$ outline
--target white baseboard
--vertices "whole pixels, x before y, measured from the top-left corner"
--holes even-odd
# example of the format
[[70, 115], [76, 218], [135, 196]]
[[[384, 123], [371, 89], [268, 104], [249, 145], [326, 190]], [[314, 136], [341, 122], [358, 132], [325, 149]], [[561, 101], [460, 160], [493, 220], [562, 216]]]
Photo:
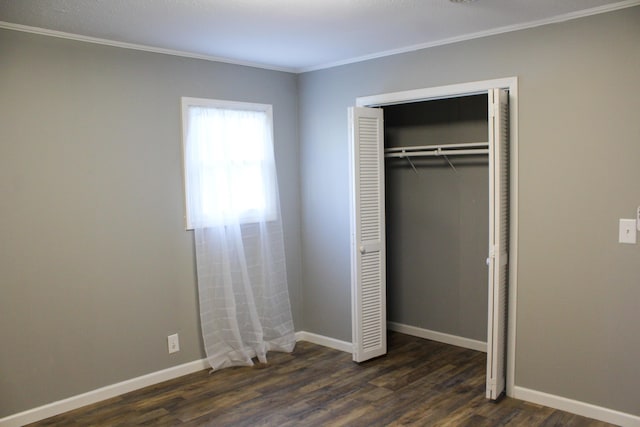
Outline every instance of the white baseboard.
[[205, 369], [209, 367], [208, 363], [206, 359], [202, 359], [169, 368], [107, 386], [81, 394], [8, 416], [0, 419], [0, 427], [17, 427], [38, 421], [72, 410], [145, 387], [182, 376]]
[[613, 424], [625, 427], [640, 427], [640, 416], [625, 413], [583, 402], [541, 392], [518, 386], [515, 386], [513, 397], [537, 404], [546, 406]]
[[353, 353], [353, 346], [351, 342], [347, 342], [324, 336], [304, 331], [299, 331], [301, 332], [296, 332], [296, 341], [307, 341], [319, 345], [327, 347], [341, 351], [349, 353]]
[[402, 333], [448, 344], [478, 351], [487, 352], [487, 346], [486, 342], [479, 341], [471, 339], [439, 332], [394, 322], [387, 322], [388, 329], [394, 331]]

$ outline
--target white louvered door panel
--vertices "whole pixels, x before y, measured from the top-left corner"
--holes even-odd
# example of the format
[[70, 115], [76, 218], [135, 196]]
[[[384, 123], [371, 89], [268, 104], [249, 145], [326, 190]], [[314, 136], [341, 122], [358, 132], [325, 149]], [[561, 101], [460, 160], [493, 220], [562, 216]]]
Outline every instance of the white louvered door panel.
[[355, 107], [349, 109], [350, 131], [351, 248], [351, 264], [353, 361], [360, 362], [386, 354], [386, 287], [385, 254], [384, 181], [383, 111], [379, 109]]
[[509, 124], [508, 91], [501, 89], [491, 89], [489, 93], [489, 125], [490, 161], [489, 174], [490, 188], [489, 285], [489, 307], [487, 349], [487, 398], [497, 400], [505, 390], [506, 356], [507, 301], [509, 266], [508, 261], [509, 237]]

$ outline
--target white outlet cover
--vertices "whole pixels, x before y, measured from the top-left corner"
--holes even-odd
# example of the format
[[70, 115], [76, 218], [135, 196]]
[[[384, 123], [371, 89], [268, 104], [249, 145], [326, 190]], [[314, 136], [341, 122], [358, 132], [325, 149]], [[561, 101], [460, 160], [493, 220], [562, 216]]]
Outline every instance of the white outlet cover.
[[180, 350], [179, 343], [179, 337], [177, 333], [176, 334], [170, 335], [167, 337], [168, 345], [168, 352], [170, 353], [174, 353], [179, 351]]
[[637, 232], [635, 219], [619, 219], [619, 243], [636, 244], [636, 236]]

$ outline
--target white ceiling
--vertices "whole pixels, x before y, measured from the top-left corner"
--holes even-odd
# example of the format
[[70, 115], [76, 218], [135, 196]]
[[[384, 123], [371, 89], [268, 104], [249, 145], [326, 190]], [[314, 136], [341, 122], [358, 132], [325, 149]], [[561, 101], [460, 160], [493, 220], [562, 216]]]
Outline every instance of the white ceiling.
[[97, 39], [92, 41], [116, 45], [129, 44], [136, 48], [148, 47], [156, 51], [174, 51], [179, 54], [297, 72], [311, 70], [399, 52], [585, 16], [640, 4], [640, 0], [480, 0], [470, 2], [454, 3], [448, 0], [0, 0], [0, 27], [17, 29], [68, 37], [72, 34]]

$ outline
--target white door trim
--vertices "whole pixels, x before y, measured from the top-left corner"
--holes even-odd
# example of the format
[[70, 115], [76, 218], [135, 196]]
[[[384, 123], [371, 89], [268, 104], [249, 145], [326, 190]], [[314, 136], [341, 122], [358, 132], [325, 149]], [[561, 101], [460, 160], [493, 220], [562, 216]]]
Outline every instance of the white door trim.
[[484, 93], [493, 88], [509, 89], [510, 133], [510, 233], [509, 269], [508, 333], [507, 340], [507, 368], [506, 391], [508, 396], [514, 396], [515, 378], [515, 367], [517, 300], [518, 238], [518, 178], [519, 174], [518, 161], [518, 77], [503, 78], [419, 89], [366, 96], [356, 98], [356, 106], [372, 107], [462, 96]]

